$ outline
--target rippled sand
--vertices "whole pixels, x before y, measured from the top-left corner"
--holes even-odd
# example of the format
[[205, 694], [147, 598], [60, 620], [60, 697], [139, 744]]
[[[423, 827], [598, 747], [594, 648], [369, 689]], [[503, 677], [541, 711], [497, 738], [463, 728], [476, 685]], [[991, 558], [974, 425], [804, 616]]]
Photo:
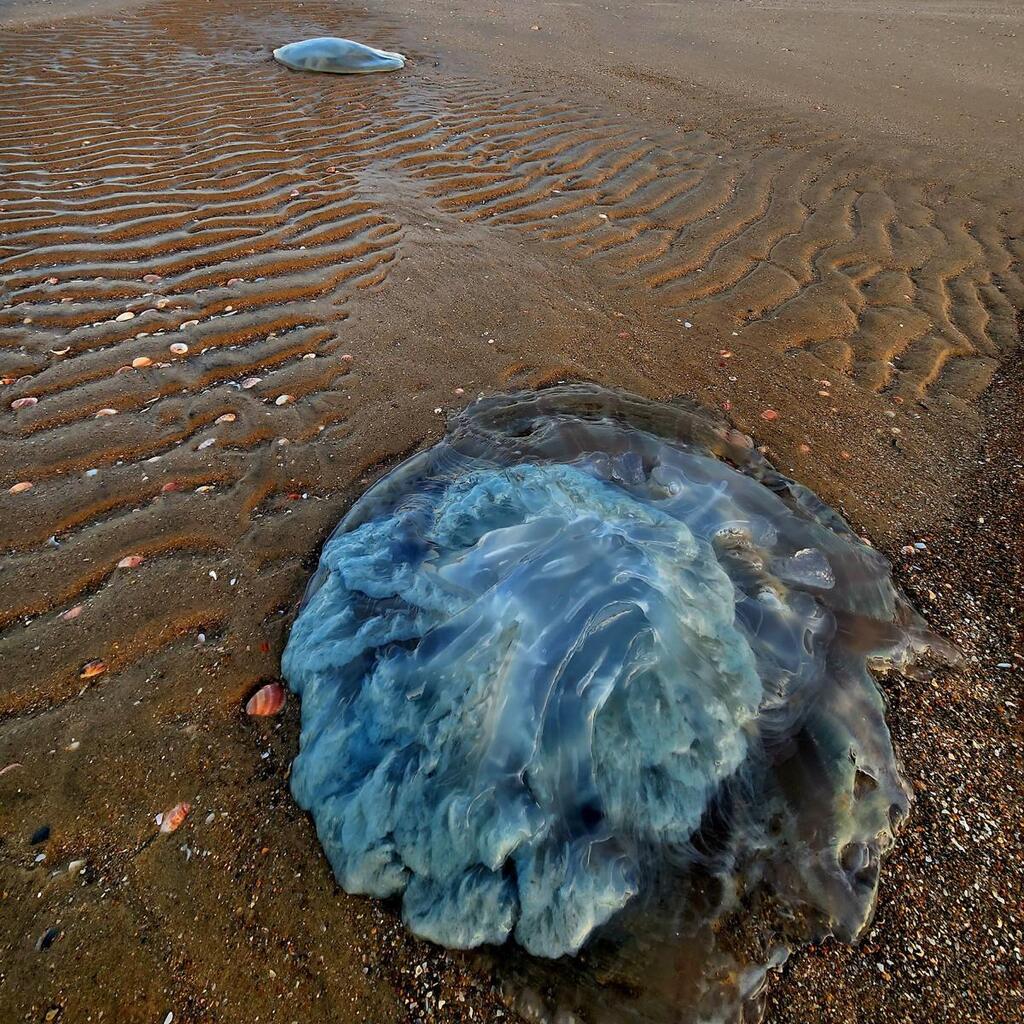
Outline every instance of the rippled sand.
[[[275, 725], [246, 720], [241, 707], [258, 684], [276, 676], [288, 621], [326, 535], [357, 494], [396, 459], [439, 437], [445, 413], [481, 393], [583, 377], [661, 398], [682, 393], [726, 410], [789, 473], [815, 489], [892, 552], [977, 510], [956, 501], [979, 440], [997, 433], [979, 398], [1019, 338], [1021, 215], [1014, 193], [960, 174], [923, 149], [888, 163], [857, 139], [789, 120], [724, 127], [695, 101], [659, 98], [653, 109], [563, 80], [535, 32], [543, 76], [457, 54], [413, 13], [344, 10], [344, 34], [411, 56], [402, 72], [359, 80], [289, 73], [269, 56], [282, 41], [339, 31], [336, 5], [175, 3], [7, 28], [0, 41], [2, 183], [0, 349], [2, 604], [0, 719], [1, 1017], [40, 1019], [54, 1006], [68, 1019], [205, 1019], [400, 1020], [430, 1002], [439, 1019], [493, 1018], [490, 998], [459, 980], [462, 963], [404, 939], [390, 913], [339, 893], [285, 784], [297, 737], [294, 701]], [[923, 586], [921, 608], [942, 607], [949, 572], [960, 573], [956, 594], [983, 592], [974, 538]], [[907, 739], [932, 752], [935, 728], [964, 743], [964, 724], [925, 714]], [[155, 815], [186, 799], [193, 809], [177, 833], [156, 838]], [[941, 910], [928, 902], [903, 943], [926, 944]], [[1003, 646], [977, 638], [982, 666], [1013, 660]], [[962, 713], [994, 729], [1002, 719], [985, 703]], [[997, 672], [974, 698], [1002, 708]], [[986, 1012], [999, 1018], [1001, 974], [993, 971]], [[980, 613], [963, 603], [940, 626], [957, 628]], [[971, 976], [971, 951], [941, 956]], [[68, 877], [67, 862], [85, 858], [84, 874]], [[922, 762], [909, 775], [927, 780], [935, 765]], [[661, 89], [632, 70], [621, 80]]]

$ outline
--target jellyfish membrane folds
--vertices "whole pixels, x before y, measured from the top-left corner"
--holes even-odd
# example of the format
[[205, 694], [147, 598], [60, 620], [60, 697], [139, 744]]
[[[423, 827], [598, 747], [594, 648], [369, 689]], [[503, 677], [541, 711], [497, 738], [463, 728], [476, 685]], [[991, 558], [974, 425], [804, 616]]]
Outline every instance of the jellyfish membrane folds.
[[813, 493], [774, 470], [746, 437], [695, 405], [655, 402], [586, 384], [482, 399], [453, 419], [445, 439], [386, 474], [357, 501], [324, 548], [284, 653], [283, 672], [301, 701], [301, 740], [291, 779], [295, 798], [311, 815], [337, 879], [348, 892], [400, 898], [404, 921], [415, 934], [452, 948], [503, 946], [503, 974], [535, 1016], [577, 1014], [584, 1020], [749, 1020], [765, 975], [795, 942], [830, 934], [852, 942], [870, 921], [882, 858], [910, 807], [910, 793], [898, 769], [872, 668], [903, 665], [930, 649], [951, 658], [893, 584], [889, 563]]
[[273, 50], [273, 56], [277, 61], [294, 70], [313, 71], [341, 74], [366, 74], [375, 72], [395, 70], [404, 67], [406, 58], [402, 54], [376, 49], [348, 39], [333, 37], [320, 37], [284, 45]]

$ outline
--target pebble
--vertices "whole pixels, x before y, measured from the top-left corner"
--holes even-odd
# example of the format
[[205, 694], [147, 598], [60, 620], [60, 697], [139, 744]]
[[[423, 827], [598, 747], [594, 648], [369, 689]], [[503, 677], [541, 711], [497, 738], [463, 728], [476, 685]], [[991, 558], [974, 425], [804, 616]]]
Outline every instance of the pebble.
[[135, 318], [135, 313], [131, 311], [124, 311], [115, 318], [115, 322], [124, 322]]

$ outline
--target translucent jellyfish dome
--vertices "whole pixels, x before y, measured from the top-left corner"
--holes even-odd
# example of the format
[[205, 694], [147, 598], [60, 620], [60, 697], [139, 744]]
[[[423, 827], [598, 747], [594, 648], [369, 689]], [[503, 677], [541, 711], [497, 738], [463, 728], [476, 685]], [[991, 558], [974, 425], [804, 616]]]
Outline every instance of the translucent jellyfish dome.
[[[550, 988], [538, 964], [557, 960], [565, 991], [552, 1009], [602, 1020], [609, 1002], [593, 993], [610, 965], [631, 979], [609, 1019], [727, 1019], [726, 1006], [750, 1005], [767, 962], [778, 962], [780, 944], [827, 933], [853, 941], [872, 915], [881, 857], [909, 809], [910, 794], [898, 770], [871, 666], [903, 664], [935, 643], [892, 582], [889, 563], [811, 492], [776, 472], [745, 436], [694, 405], [658, 403], [586, 384], [482, 399], [452, 420], [447, 437], [382, 478], [357, 502], [327, 543], [284, 652], [284, 675], [301, 700], [301, 741], [291, 780], [297, 803], [309, 810], [338, 881], [348, 892], [400, 898], [403, 918], [415, 934], [455, 949], [509, 943], [520, 990]], [[731, 916], [764, 922], [729, 945], [707, 926]]]

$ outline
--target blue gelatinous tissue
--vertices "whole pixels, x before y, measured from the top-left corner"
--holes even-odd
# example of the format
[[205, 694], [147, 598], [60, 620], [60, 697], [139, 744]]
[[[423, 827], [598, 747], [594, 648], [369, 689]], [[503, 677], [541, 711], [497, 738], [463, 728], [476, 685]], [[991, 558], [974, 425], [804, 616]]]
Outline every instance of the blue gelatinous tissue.
[[351, 40], [334, 37], [320, 37], [285, 45], [273, 50], [273, 55], [276, 60], [292, 69], [342, 74], [363, 74], [401, 69], [405, 64], [406, 59], [401, 53], [379, 50]]
[[[892, 584], [888, 563], [812, 493], [777, 473], [741, 434], [696, 407], [656, 403], [585, 384], [481, 400], [454, 419], [445, 440], [388, 473], [357, 502], [327, 543], [284, 652], [283, 673], [302, 700], [301, 742], [291, 781], [296, 800], [310, 811], [337, 879], [348, 892], [401, 898], [404, 919], [414, 933], [453, 948], [514, 942], [538, 958], [573, 956], [592, 939], [630, 922], [615, 948], [640, 973], [658, 957], [637, 954], [638, 944], [683, 945], [696, 917], [676, 919], [697, 874], [717, 879], [721, 895], [700, 911], [702, 927], [762, 889], [818, 930], [852, 940], [871, 917], [879, 863], [911, 801], [893, 756], [881, 698], [867, 665], [902, 664], [929, 647], [946, 653]], [[706, 949], [694, 939], [694, 982], [685, 1000], [724, 999], [703, 975], [712, 973]], [[678, 949], [661, 957], [678, 966]]]

